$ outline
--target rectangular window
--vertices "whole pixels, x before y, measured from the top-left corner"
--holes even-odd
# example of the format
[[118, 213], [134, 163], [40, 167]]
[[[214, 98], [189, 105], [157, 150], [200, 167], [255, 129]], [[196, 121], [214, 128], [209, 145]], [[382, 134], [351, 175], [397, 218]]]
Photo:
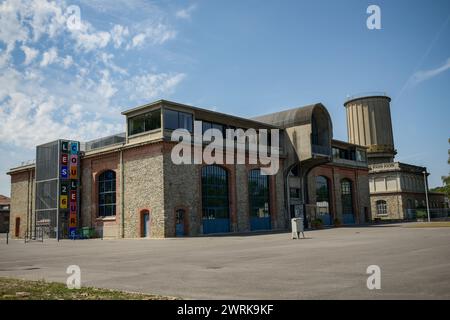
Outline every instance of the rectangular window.
[[169, 130], [184, 129], [189, 130], [187, 131], [192, 132], [193, 128], [193, 118], [192, 114], [183, 112], [181, 112], [169, 109], [165, 109], [164, 112], [164, 127]]
[[165, 109], [164, 112], [164, 125], [165, 129], [175, 130], [179, 128], [178, 121], [178, 112], [173, 110], [167, 109]]
[[366, 162], [366, 155], [365, 151], [361, 150], [357, 150], [356, 153], [356, 160], [360, 162]]
[[212, 127], [214, 129], [216, 129], [219, 130], [223, 135], [224, 131], [224, 126], [220, 124], [214, 123], [213, 122]]
[[202, 132], [204, 133], [208, 130], [212, 128], [212, 124], [210, 122], [202, 121]]
[[132, 135], [153, 130], [161, 128], [161, 110], [157, 109], [138, 116], [132, 117], [128, 119], [128, 131], [129, 135]]
[[193, 119], [192, 114], [181, 112], [179, 112], [179, 124], [180, 128], [183, 128], [189, 131], [190, 132], [192, 132], [193, 123]]
[[300, 198], [300, 189], [298, 188], [290, 188], [290, 197], [293, 198]]
[[340, 157], [340, 152], [338, 148], [333, 147], [332, 150], [334, 160], [335, 159], [339, 159]]
[[208, 121], [206, 121], [198, 119], [198, 121], [202, 121], [202, 129], [203, 133], [210, 129], [216, 129], [220, 131], [225, 138], [226, 130], [227, 126], [222, 124]]

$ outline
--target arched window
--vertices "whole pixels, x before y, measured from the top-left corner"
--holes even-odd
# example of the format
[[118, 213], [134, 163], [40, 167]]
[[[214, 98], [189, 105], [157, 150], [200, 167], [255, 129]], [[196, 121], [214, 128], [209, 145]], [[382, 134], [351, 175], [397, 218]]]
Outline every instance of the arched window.
[[327, 178], [323, 176], [316, 176], [316, 205], [318, 218], [320, 218], [325, 225], [331, 225], [330, 206], [330, 200], [329, 183]]
[[228, 172], [223, 168], [216, 165], [203, 166], [201, 173], [202, 187], [202, 205], [203, 227], [203, 233], [208, 233], [229, 232], [229, 205], [228, 182]]
[[269, 177], [266, 175], [262, 175], [260, 169], [254, 169], [249, 172], [248, 181], [249, 204], [250, 206], [250, 218], [251, 230], [267, 230], [271, 228], [270, 219], [269, 192]]
[[377, 215], [387, 215], [387, 204], [385, 200], [378, 200], [377, 202], [376, 200]]
[[105, 216], [112, 216], [116, 215], [116, 174], [113, 170], [109, 170], [100, 174], [98, 181], [98, 188], [99, 200], [98, 215], [102, 217]]
[[341, 182], [341, 194], [342, 212], [344, 223], [354, 223], [353, 203], [352, 190], [352, 182], [348, 179], [343, 179]]

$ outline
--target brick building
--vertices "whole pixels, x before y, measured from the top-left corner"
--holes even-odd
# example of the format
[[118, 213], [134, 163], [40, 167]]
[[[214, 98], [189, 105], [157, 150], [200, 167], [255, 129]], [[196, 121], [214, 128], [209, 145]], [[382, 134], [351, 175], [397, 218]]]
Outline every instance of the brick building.
[[[60, 140], [37, 147], [37, 163], [12, 168], [8, 173], [11, 177], [11, 233], [17, 237], [32, 235], [37, 228], [45, 228], [47, 236], [67, 236], [67, 231], [73, 223], [78, 227], [90, 227], [107, 238], [119, 238], [193, 236], [204, 234], [274, 230], [289, 230], [291, 217], [304, 216], [307, 225], [319, 217], [327, 226], [337, 222], [346, 224], [363, 223], [371, 219], [366, 148], [361, 146], [332, 139], [332, 122], [326, 108], [320, 103], [251, 119], [243, 118], [163, 100], [122, 112], [126, 119], [126, 133], [81, 143], [79, 152], [63, 151], [73, 142]], [[261, 164], [226, 164], [222, 165], [201, 163], [176, 165], [171, 158], [172, 150], [178, 144], [170, 139], [172, 130], [182, 128], [191, 135], [195, 121], [202, 121], [202, 131], [214, 128], [220, 131], [232, 129], [279, 130], [280, 134], [280, 145], [276, 152], [280, 155], [280, 168], [276, 174], [267, 176], [260, 173]], [[78, 166], [67, 176], [67, 156], [76, 160]], [[67, 194], [76, 201], [67, 206]], [[63, 186], [70, 187], [70, 194], [63, 191]], [[51, 176], [53, 172], [65, 178]], [[66, 166], [59, 165], [60, 158]], [[77, 214], [72, 219], [72, 209]], [[200, 145], [202, 150], [208, 146]]]
[[4, 233], [8, 232], [9, 228], [10, 212], [10, 198], [7, 197], [3, 195], [0, 195], [0, 233]]

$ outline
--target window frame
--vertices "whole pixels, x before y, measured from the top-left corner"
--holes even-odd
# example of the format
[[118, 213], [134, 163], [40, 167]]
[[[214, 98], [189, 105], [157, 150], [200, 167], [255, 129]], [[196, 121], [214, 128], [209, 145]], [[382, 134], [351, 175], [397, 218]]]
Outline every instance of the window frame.
[[[127, 121], [127, 131], [129, 137], [141, 134], [158, 130], [161, 130], [162, 126], [161, 115], [161, 108], [157, 108], [157, 109], [150, 110], [141, 114], [136, 115], [128, 118]], [[143, 130], [134, 132], [132, 122], [138, 120], [138, 119], [142, 119], [143, 123]], [[159, 127], [149, 128], [146, 127], [149, 120], [151, 121], [151, 119], [160, 119], [156, 121], [159, 123]], [[152, 115], [155, 114], [155, 116]]]
[[[250, 217], [255, 218], [267, 218], [271, 216], [270, 203], [270, 184], [269, 175], [261, 175], [261, 169], [251, 169], [248, 174], [248, 188], [249, 213]], [[262, 208], [260, 204], [264, 202], [264, 208]], [[267, 211], [266, 208], [266, 203], [267, 205]], [[262, 213], [263, 216], [261, 216], [261, 211]]]
[[377, 200], [376, 202], [377, 216], [384, 216], [388, 215], [387, 208], [387, 202], [384, 200]]
[[[191, 133], [193, 132], [193, 129], [194, 117], [193, 113], [182, 111], [177, 110], [169, 108], [164, 108], [163, 113], [162, 111], [163, 117], [164, 130], [170, 130], [185, 129]], [[166, 116], [170, 113], [176, 113], [177, 115], [177, 125], [174, 127], [168, 127], [167, 125], [167, 121], [168, 123]], [[188, 122], [184, 121], [185, 123], [181, 123], [182, 121], [181, 120], [184, 115], [185, 119], [186, 119], [190, 118], [190, 121], [187, 126], [183, 126]]]
[[[117, 212], [117, 199], [116, 180], [117, 178], [115, 170], [106, 170], [99, 175], [97, 184], [98, 190], [97, 217], [102, 218], [115, 217]], [[112, 173], [112, 178], [106, 177], [106, 175]], [[107, 186], [109, 186], [106, 192]]]
[[[341, 197], [342, 214], [350, 214], [354, 215], [354, 209], [353, 188], [353, 182], [349, 179], [345, 178], [343, 179], [342, 179], [340, 184], [341, 190], [340, 189]], [[347, 186], [344, 189], [344, 185], [348, 185], [348, 189]], [[351, 212], [346, 210], [351, 208]]]
[[[201, 168], [201, 180], [202, 214], [202, 219], [230, 219], [230, 196], [229, 187], [230, 179], [228, 170], [218, 165], [206, 165]], [[217, 215], [216, 209], [222, 210], [224, 214]], [[214, 206], [213, 203], [220, 204]]]

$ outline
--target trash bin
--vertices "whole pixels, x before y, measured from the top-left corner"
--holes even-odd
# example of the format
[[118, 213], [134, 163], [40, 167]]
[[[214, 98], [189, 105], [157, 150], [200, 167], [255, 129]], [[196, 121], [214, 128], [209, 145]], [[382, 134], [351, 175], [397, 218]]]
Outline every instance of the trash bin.
[[87, 239], [91, 237], [91, 231], [90, 229], [92, 228], [87, 227], [82, 227], [81, 232], [82, 239], [83, 238]]
[[300, 233], [302, 233], [304, 239], [304, 219], [301, 217], [297, 217], [299, 218], [293, 218], [291, 219], [292, 233], [292, 239], [299, 239], [300, 237]]

